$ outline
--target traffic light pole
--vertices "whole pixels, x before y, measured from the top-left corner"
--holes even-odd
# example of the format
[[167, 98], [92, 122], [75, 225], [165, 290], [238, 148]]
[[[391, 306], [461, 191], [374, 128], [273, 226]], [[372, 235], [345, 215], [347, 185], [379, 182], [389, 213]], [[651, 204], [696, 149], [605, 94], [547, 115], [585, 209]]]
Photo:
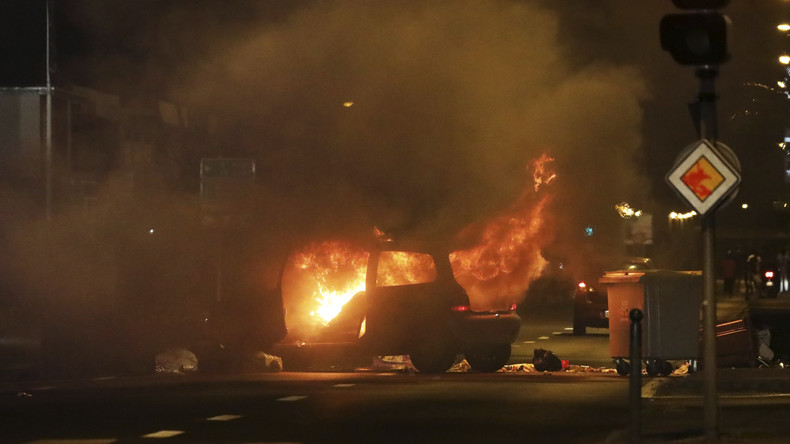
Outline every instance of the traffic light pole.
[[[715, 237], [715, 209], [702, 216], [703, 289], [703, 377], [704, 389], [704, 423], [707, 442], [718, 442], [718, 413], [719, 407], [717, 387], [716, 343], [716, 310], [714, 249]], [[715, 66], [706, 65], [698, 68], [696, 74], [700, 81], [699, 106], [699, 139], [708, 139], [716, 147], [717, 131], [714, 81], [718, 72]]]

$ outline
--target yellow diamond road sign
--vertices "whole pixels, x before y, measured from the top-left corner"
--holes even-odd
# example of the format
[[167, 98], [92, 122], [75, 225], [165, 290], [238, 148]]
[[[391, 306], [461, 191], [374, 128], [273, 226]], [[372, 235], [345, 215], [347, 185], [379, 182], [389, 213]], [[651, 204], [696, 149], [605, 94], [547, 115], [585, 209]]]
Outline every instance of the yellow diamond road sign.
[[740, 174], [722, 154], [720, 150], [716, 148], [707, 140], [700, 140], [686, 148], [685, 154], [670, 172], [667, 177], [668, 183], [700, 214], [704, 214], [729, 196], [735, 191], [740, 181]]

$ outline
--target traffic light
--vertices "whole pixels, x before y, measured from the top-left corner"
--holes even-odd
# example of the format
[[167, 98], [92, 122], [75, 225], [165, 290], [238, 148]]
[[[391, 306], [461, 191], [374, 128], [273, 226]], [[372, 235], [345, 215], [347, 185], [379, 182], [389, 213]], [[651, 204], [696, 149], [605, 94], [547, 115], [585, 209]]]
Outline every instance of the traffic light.
[[[713, 12], [678, 14], [669, 14], [663, 17], [660, 23], [660, 37], [662, 49], [669, 51], [676, 62], [685, 65], [710, 65], [723, 63], [729, 59], [729, 55], [727, 44], [727, 35], [730, 21], [727, 16]], [[700, 1], [696, 3], [715, 3], [711, 1], [705, 2]], [[683, 4], [695, 3], [689, 0]], [[675, 0], [676, 4], [682, 2]]]

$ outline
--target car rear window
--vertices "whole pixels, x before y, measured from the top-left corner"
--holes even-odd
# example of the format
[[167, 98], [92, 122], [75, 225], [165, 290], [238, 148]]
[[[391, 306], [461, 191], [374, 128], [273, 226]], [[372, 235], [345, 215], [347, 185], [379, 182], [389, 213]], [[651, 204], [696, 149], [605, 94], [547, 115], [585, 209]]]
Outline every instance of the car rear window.
[[384, 287], [425, 283], [434, 281], [437, 277], [437, 271], [433, 258], [430, 254], [404, 251], [382, 251], [379, 257], [378, 272], [376, 278], [376, 285]]

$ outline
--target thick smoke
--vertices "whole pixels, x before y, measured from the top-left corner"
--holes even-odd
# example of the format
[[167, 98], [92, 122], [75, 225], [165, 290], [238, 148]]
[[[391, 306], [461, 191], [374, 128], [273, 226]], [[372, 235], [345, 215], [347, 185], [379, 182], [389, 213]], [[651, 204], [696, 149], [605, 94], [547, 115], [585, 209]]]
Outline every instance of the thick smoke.
[[179, 93], [184, 100], [202, 107], [210, 107], [239, 133], [238, 145], [259, 158], [259, 179], [267, 195], [264, 213], [276, 214], [284, 233], [296, 229], [303, 235], [378, 225], [398, 232], [428, 236], [451, 236], [469, 224], [484, 219], [513, 200], [528, 183], [527, 163], [547, 152], [559, 165], [553, 223], [601, 222], [602, 213], [642, 188], [634, 162], [640, 146], [641, 102], [646, 92], [637, 69], [598, 61], [579, 66], [569, 48], [560, 42], [560, 21], [552, 10], [529, 2], [464, 0], [451, 2], [409, 3], [336, 1], [319, 2], [295, 11], [286, 21], [250, 30], [235, 45], [222, 48], [207, 70], [192, 78]]
[[[124, 321], [135, 325], [145, 316], [144, 306], [158, 304], [169, 311], [196, 297], [211, 301], [220, 292], [214, 279], [218, 272], [218, 256], [240, 263], [237, 274], [256, 273], [274, 287], [286, 253], [312, 240], [367, 235], [374, 225], [396, 236], [451, 239], [471, 223], [483, 225], [493, 215], [507, 209], [532, 183], [530, 163], [544, 153], [554, 158], [557, 179], [543, 189], [554, 195], [544, 210], [546, 232], [542, 239], [568, 264], [582, 264], [595, 253], [581, 247], [577, 237], [586, 224], [615, 229], [601, 231], [614, 242], [620, 242], [613, 206], [649, 190], [639, 178], [642, 105], [647, 96], [642, 71], [583, 45], [568, 43], [567, 20], [552, 3], [513, 0], [449, 0], [435, 2], [358, 1], [357, 0], [303, 1], [303, 2], [71, 2], [66, 12], [78, 37], [70, 45], [93, 44], [93, 52], [77, 52], [70, 62], [59, 65], [59, 76], [71, 72], [79, 80], [124, 97], [155, 94], [218, 117], [221, 145], [207, 156], [249, 157], [257, 162], [256, 190], [244, 230], [230, 230], [221, 241], [201, 228], [195, 195], [177, 194], [173, 189], [152, 190], [144, 207], [115, 193], [124, 186], [110, 180], [99, 193], [88, 231], [80, 214], [58, 215], [52, 231], [47, 224], [8, 230], [9, 255], [20, 259], [7, 268], [14, 270], [14, 287], [20, 294], [32, 293], [56, 310], [47, 314], [55, 317], [70, 312], [102, 313], [104, 305], [130, 309]], [[256, 293], [252, 283], [222, 290]], [[583, 46], [587, 52], [580, 59], [574, 50]]]

